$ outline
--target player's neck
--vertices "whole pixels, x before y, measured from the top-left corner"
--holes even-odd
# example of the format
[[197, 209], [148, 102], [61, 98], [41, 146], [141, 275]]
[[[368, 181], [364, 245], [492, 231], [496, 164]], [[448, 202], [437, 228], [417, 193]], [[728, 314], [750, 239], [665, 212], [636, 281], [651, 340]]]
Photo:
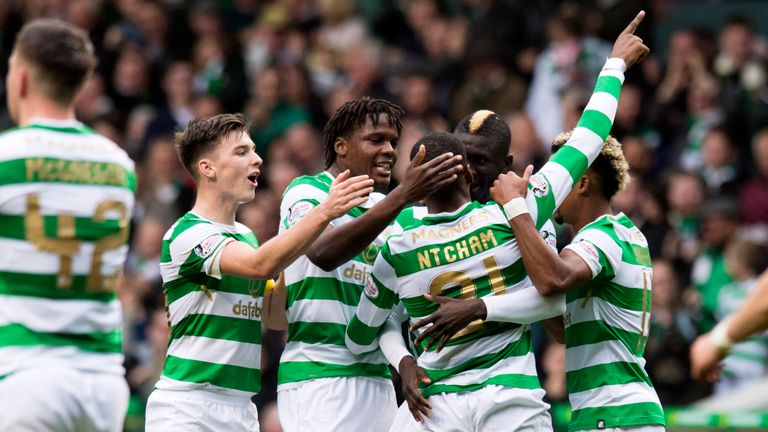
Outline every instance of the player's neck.
[[212, 221], [227, 225], [234, 225], [237, 210], [239, 206], [239, 203], [227, 200], [225, 196], [212, 189], [198, 187], [197, 196], [195, 203], [191, 211]]
[[74, 104], [69, 106], [62, 106], [47, 99], [39, 98], [30, 98], [26, 100], [19, 106], [18, 119], [18, 126], [24, 126], [29, 125], [34, 118], [43, 118], [55, 120], [76, 120]]
[[460, 208], [467, 203], [471, 201], [468, 190], [463, 189], [450, 191], [452, 193], [446, 194], [435, 193], [425, 199], [425, 203], [430, 214], [438, 213], [453, 212]]
[[588, 199], [584, 201], [583, 205], [580, 206], [580, 210], [576, 216], [575, 220], [572, 224], [574, 231], [578, 232], [580, 230], [585, 226], [606, 214], [613, 214], [613, 211], [610, 206], [610, 202], [602, 198], [594, 198], [592, 199]]

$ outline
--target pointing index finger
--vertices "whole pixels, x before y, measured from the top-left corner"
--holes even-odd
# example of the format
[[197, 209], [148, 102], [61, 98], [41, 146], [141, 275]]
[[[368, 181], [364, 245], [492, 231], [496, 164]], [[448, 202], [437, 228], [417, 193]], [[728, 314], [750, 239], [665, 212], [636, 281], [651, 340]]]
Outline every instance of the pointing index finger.
[[635, 30], [637, 29], [639, 25], [642, 21], [645, 15], [645, 11], [641, 10], [636, 16], [629, 24], [624, 30], [622, 33], [625, 34], [634, 34]]

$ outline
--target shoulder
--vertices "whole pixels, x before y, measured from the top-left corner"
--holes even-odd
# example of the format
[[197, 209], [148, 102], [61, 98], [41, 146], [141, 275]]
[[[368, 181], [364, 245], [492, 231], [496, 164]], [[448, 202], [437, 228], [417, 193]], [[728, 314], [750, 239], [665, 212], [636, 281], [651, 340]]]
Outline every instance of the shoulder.
[[221, 230], [209, 221], [198, 217], [191, 213], [187, 213], [174, 224], [164, 236], [164, 240], [172, 252], [176, 252], [186, 250], [190, 250], [212, 237], [225, 235]]
[[298, 191], [305, 190], [316, 190], [326, 194], [329, 192], [332, 181], [332, 179], [327, 172], [322, 172], [314, 175], [306, 175], [300, 176], [291, 181], [284, 191], [283, 195], [284, 199], [288, 194], [294, 194]]

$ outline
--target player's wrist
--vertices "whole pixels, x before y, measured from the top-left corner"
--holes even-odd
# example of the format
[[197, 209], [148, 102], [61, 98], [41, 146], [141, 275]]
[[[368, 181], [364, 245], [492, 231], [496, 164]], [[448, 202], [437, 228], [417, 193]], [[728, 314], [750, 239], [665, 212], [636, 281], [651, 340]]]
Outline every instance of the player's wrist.
[[730, 351], [733, 345], [733, 341], [728, 334], [728, 320], [723, 320], [715, 326], [715, 328], [711, 331], [710, 336], [711, 340], [713, 344], [718, 350], [722, 355], [727, 355]]
[[608, 58], [602, 70], [611, 70], [620, 72], [625, 73], [627, 69], [626, 61], [622, 57], [613, 56]]
[[529, 213], [527, 205], [523, 197], [515, 197], [510, 200], [506, 203], [502, 205], [502, 210], [509, 221], [520, 215]]

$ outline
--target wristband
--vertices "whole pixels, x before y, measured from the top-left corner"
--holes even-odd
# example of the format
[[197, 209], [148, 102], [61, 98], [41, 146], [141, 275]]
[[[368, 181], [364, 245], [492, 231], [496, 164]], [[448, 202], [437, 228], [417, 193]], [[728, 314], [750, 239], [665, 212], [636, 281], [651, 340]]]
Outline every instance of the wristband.
[[622, 58], [616, 57], [610, 57], [606, 62], [603, 68], [604, 69], [614, 70], [618, 71], [622, 73], [626, 72], [627, 67], [625, 62]]
[[727, 354], [730, 350], [733, 344], [733, 342], [730, 338], [727, 333], [728, 327], [728, 320], [721, 321], [711, 332], [710, 335], [712, 341], [716, 348], [722, 352], [723, 354]]
[[502, 206], [502, 208], [508, 220], [511, 220], [517, 216], [525, 213], [529, 213], [529, 211], [526, 204], [525, 199], [521, 197], [516, 197], [518, 198], [514, 198]]

